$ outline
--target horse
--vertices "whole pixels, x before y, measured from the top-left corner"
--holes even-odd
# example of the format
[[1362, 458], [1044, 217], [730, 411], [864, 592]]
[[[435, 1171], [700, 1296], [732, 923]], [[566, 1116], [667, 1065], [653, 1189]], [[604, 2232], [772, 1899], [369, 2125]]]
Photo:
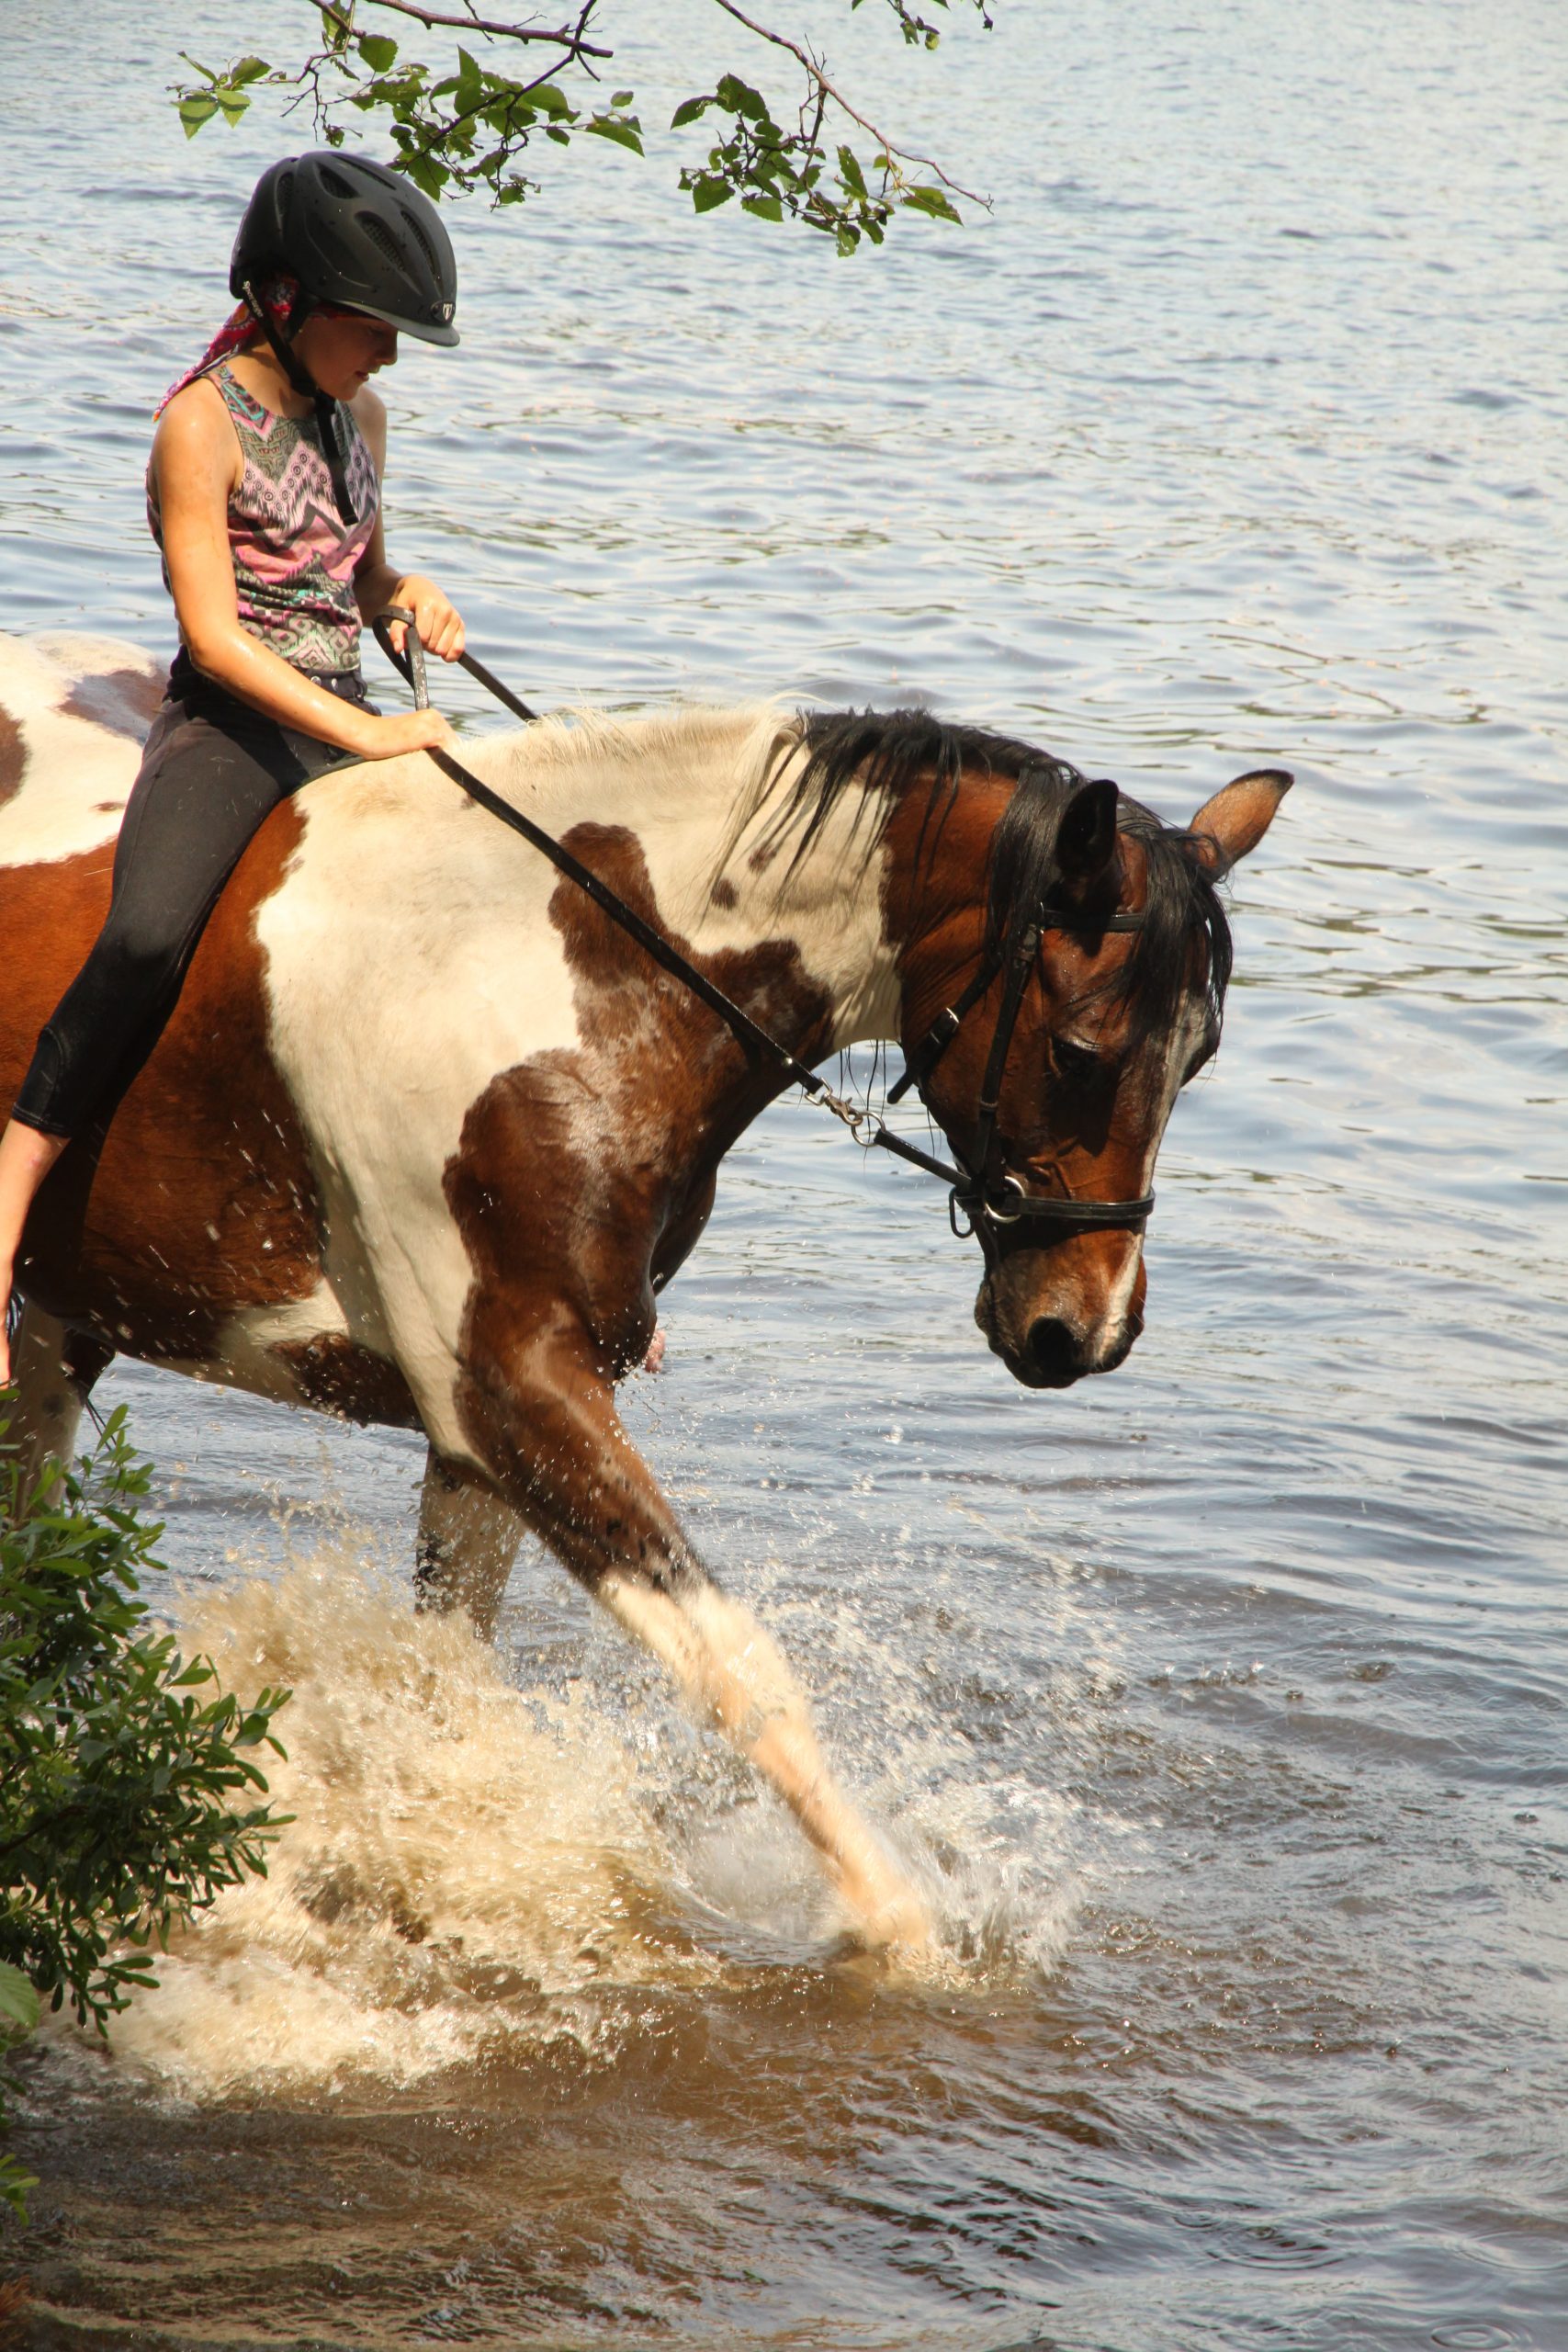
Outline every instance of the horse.
[[[1232, 949], [1217, 883], [1262, 838], [1292, 779], [1261, 768], [1225, 784], [1182, 829], [1027, 742], [920, 711], [796, 714], [774, 704], [618, 718], [581, 715], [464, 741], [470, 775], [558, 840], [784, 1050], [761, 1056], [545, 857], [484, 812], [428, 754], [337, 767], [295, 794], [265, 824], [220, 895], [171, 1016], [110, 1111], [64, 1154], [39, 1196], [23, 1240], [13, 1438], [32, 1467], [67, 1457], [90, 1386], [117, 1351], [293, 1405], [423, 1432], [428, 1443], [414, 1571], [420, 1604], [463, 1608], [488, 1636], [522, 1532], [531, 1529], [777, 1791], [817, 1850], [852, 1933], [869, 1946], [920, 1941], [922, 1898], [832, 1778], [801, 1689], [776, 1644], [705, 1566], [616, 1415], [615, 1386], [650, 1346], [659, 1297], [704, 1230], [723, 1156], [788, 1079], [861, 1041], [895, 1041], [969, 1182], [961, 1203], [982, 1244], [976, 1322], [1016, 1382], [1048, 1390], [1118, 1366], [1144, 1325], [1143, 1232], [1156, 1154], [1178, 1091], [1216, 1048]], [[0, 933], [6, 944], [0, 1087], [15, 1093], [37, 1034], [104, 917], [115, 834], [162, 681], [138, 650], [103, 639], [0, 639]]]

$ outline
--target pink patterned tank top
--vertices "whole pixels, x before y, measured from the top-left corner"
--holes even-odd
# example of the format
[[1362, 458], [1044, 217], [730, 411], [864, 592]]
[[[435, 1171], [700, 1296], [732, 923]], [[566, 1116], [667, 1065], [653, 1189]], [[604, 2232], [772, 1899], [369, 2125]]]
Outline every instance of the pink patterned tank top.
[[[243, 460], [243, 477], [228, 501], [228, 530], [242, 627], [302, 673], [314, 673], [356, 670], [361, 624], [354, 592], [354, 571], [370, 540], [378, 511], [379, 489], [374, 461], [350, 411], [339, 405], [338, 419], [346, 429], [345, 476], [356, 522], [345, 526], [338, 512], [328, 465], [312, 418], [294, 420], [265, 409], [220, 362], [209, 372], [234, 424]], [[149, 527], [162, 553], [163, 539], [155, 481], [149, 467], [147, 494]]]

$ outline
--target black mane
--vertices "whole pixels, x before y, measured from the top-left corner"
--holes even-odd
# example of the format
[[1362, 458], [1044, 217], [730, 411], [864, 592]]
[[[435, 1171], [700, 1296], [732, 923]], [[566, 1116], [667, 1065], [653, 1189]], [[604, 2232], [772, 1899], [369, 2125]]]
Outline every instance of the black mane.
[[[851, 798], [851, 841], [863, 832], [863, 855], [868, 864], [897, 805], [918, 788], [926, 793], [916, 857], [934, 848], [966, 771], [1017, 783], [992, 840], [987, 883], [987, 942], [994, 945], [1005, 936], [1015, 916], [1062, 895], [1055, 847], [1062, 813], [1087, 779], [1073, 765], [1025, 742], [970, 726], [948, 723], [921, 709], [801, 715], [799, 729], [780, 741], [773, 774], [800, 748], [807, 754], [768, 826], [764, 847], [791, 845], [790, 870], [801, 862], [835, 810]], [[1191, 946], [1200, 938], [1204, 945], [1208, 1008], [1216, 1037], [1232, 966], [1231, 934], [1223, 906], [1189, 831], [1165, 826], [1155, 813], [1119, 791], [1118, 828], [1143, 844], [1147, 863], [1147, 899], [1143, 927], [1115, 985], [1117, 998], [1131, 1008], [1134, 1045], [1171, 1025], [1192, 979]]]

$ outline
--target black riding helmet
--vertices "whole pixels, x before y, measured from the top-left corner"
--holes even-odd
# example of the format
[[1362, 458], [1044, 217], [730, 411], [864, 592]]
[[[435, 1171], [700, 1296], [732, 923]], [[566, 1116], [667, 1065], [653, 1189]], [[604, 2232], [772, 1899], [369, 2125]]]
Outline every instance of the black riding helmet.
[[450, 347], [460, 340], [453, 323], [457, 279], [452, 246], [434, 205], [403, 176], [355, 153], [327, 149], [281, 160], [263, 174], [247, 206], [233, 250], [230, 277], [231, 292], [257, 307], [252, 289], [269, 275], [284, 273], [297, 279], [309, 305], [333, 304], [356, 310], [425, 342]]
[[[292, 346], [292, 337], [315, 306], [333, 303], [359, 311], [434, 345], [455, 346], [456, 264], [449, 240], [434, 207], [407, 179], [363, 157], [329, 149], [284, 159], [263, 174], [245, 209], [231, 260], [230, 288], [253, 311], [293, 389], [314, 401], [317, 429], [341, 519], [351, 525], [358, 520], [347, 484], [343, 431], [335, 404], [320, 390]], [[303, 299], [283, 333], [262, 299], [263, 283], [278, 274], [297, 280]]]

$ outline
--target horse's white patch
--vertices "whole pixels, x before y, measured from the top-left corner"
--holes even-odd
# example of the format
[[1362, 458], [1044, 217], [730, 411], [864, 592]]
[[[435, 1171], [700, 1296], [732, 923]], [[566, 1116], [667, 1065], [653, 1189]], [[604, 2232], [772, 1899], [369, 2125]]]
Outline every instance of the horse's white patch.
[[204, 1382], [227, 1385], [291, 1405], [301, 1403], [299, 1384], [287, 1363], [271, 1351], [281, 1346], [301, 1344], [324, 1336], [347, 1336], [348, 1324], [331, 1285], [322, 1281], [304, 1298], [271, 1306], [245, 1309], [226, 1319], [211, 1354], [197, 1358], [172, 1357], [159, 1359], [167, 1368]]
[[1143, 1234], [1130, 1234], [1123, 1261], [1109, 1289], [1099, 1328], [1094, 1361], [1101, 1364], [1120, 1348], [1125, 1334], [1127, 1314], [1143, 1255]]
[[208, 1369], [208, 1377], [290, 1403], [299, 1403], [299, 1388], [288, 1366], [272, 1351], [282, 1346], [307, 1343], [321, 1337], [349, 1337], [349, 1323], [332, 1284], [322, 1279], [306, 1297], [279, 1305], [243, 1310], [225, 1322]]
[[[1156, 1115], [1148, 1127], [1149, 1139], [1137, 1181], [1137, 1192], [1144, 1194], [1151, 1189], [1158, 1151], [1186, 1070], [1202, 1037], [1207, 1018], [1206, 1008], [1201, 997], [1190, 997], [1162, 1049], [1163, 1057], [1152, 1079], [1150, 1091], [1156, 1100]], [[1100, 1364], [1118, 1353], [1125, 1336], [1127, 1317], [1144, 1250], [1144, 1233], [1129, 1232], [1124, 1258], [1108, 1290], [1096, 1328], [1095, 1362]]]
[[139, 648], [118, 639], [83, 636], [23, 639], [0, 635], [0, 711], [16, 722], [21, 732], [25, 762], [19, 786], [0, 810], [0, 864], [17, 865], [60, 861], [114, 840], [141, 760], [139, 746], [128, 736], [63, 707], [78, 680], [126, 670], [156, 680], [157, 668]]
[[864, 1819], [837, 1786], [819, 1746], [804, 1694], [781, 1649], [749, 1610], [712, 1586], [701, 1583], [674, 1597], [631, 1577], [611, 1574], [599, 1586], [598, 1597], [618, 1623], [666, 1666], [694, 1710], [711, 1723], [767, 1777], [820, 1854], [861, 1937], [869, 1943], [924, 1948], [931, 1927], [921, 1896], [880, 1846]]
[[[308, 1134], [327, 1204], [326, 1274], [356, 1327], [372, 1315], [410, 1385], [439, 1452], [471, 1461], [454, 1403], [460, 1339], [474, 1270], [442, 1190], [468, 1110], [498, 1074], [552, 1050], [581, 1052], [573, 977], [547, 909], [560, 876], [540, 854], [477, 808], [421, 754], [322, 777], [297, 796], [305, 835], [283, 885], [259, 912], [258, 934], [267, 953], [272, 1046]], [[897, 981], [883, 942], [878, 870], [846, 855], [847, 817], [833, 826], [781, 897], [774, 875], [751, 871], [746, 831], [724, 866], [737, 902], [716, 906], [710, 889], [745, 796], [751, 796], [782, 722], [766, 709], [738, 713], [692, 712], [627, 724], [553, 722], [463, 747], [468, 765], [558, 837], [589, 821], [630, 831], [645, 856], [660, 917], [704, 955], [784, 936], [797, 944], [807, 976], [830, 994], [846, 1041], [896, 1000]], [[595, 1114], [573, 1091], [563, 1102], [569, 1127]]]

